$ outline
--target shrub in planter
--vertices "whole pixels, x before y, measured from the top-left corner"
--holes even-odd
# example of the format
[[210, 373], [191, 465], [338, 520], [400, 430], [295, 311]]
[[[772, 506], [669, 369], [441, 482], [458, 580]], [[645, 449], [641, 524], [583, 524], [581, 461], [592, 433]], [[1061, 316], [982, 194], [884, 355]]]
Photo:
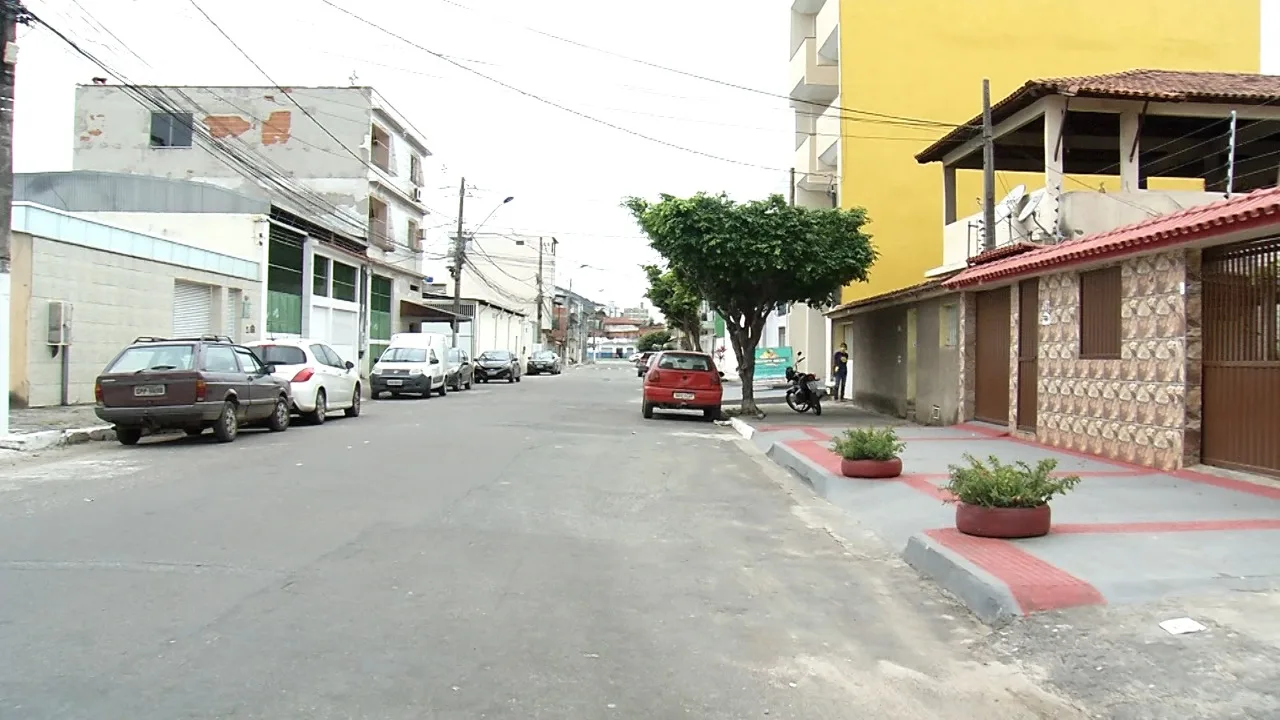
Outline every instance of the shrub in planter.
[[950, 479], [946, 489], [953, 495], [949, 502], [957, 503], [956, 526], [960, 532], [975, 536], [1010, 539], [1044, 536], [1051, 530], [1050, 500], [1073, 489], [1081, 481], [1079, 476], [1052, 477], [1057, 465], [1056, 459], [1043, 459], [1034, 468], [1022, 461], [1007, 465], [992, 455], [984, 462], [966, 453], [967, 466], [949, 466]]
[[906, 444], [901, 442], [893, 429], [887, 427], [882, 429], [872, 428], [849, 428], [842, 435], [833, 439], [831, 449], [842, 458], [841, 471], [845, 477], [878, 479], [897, 477], [902, 473], [902, 463], [899, 456]]

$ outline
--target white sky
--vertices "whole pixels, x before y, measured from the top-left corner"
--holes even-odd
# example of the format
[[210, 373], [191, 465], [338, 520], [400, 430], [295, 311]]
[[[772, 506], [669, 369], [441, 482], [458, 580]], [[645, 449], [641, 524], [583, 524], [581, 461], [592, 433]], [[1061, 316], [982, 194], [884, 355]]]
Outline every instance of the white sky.
[[[436, 161], [427, 183], [427, 204], [441, 213], [428, 218], [428, 227], [454, 223], [460, 173], [478, 188], [468, 200], [467, 223], [478, 223], [505, 195], [516, 196], [484, 228], [553, 234], [561, 240], [558, 282], [599, 301], [635, 305], [646, 288], [638, 265], [655, 257], [618, 201], [622, 196], [725, 190], [736, 196], [753, 197], [786, 190], [793, 153], [793, 120], [787, 101], [694, 80], [539, 36], [519, 26], [530, 27], [600, 48], [756, 88], [786, 94], [788, 8], [776, 0], [651, 0], [639, 7], [578, 0], [457, 0], [471, 11], [442, 0], [334, 0], [338, 4], [435, 51], [466, 60], [469, 67], [580, 112], [674, 144], [779, 170], [769, 171], [708, 159], [632, 136], [528, 99], [360, 24], [318, 0], [196, 0], [281, 85], [347, 85], [354, 70], [360, 84], [374, 86], [425, 134]], [[27, 0], [28, 8], [137, 84], [235, 85], [270, 84], [185, 0]], [[73, 139], [74, 85], [105, 74], [45, 30], [36, 27], [21, 30], [15, 125], [15, 171], [70, 170]]]
[[[516, 196], [484, 228], [553, 235], [561, 239], [558, 281], [598, 301], [634, 305], [646, 286], [638, 265], [655, 257], [618, 201], [623, 196], [724, 190], [744, 198], [786, 191], [793, 156], [793, 115], [786, 101], [680, 76], [540, 36], [522, 25], [600, 48], [741, 85], [786, 94], [788, 71], [789, 4], [781, 0], [650, 0], [640, 5], [580, 0], [337, 0], [339, 4], [430, 49], [464, 60], [467, 66], [582, 113], [684, 147], [778, 170], [764, 170], [702, 157], [626, 134], [514, 93], [361, 24], [316, 0], [195, 0], [281, 85], [347, 85], [354, 70], [360, 84], [373, 85], [424, 133], [436, 158], [427, 183], [427, 205], [439, 211], [426, 226], [442, 228], [455, 223], [459, 174], [478, 188], [468, 202], [467, 223], [476, 224], [506, 195]], [[267, 81], [186, 0], [27, 0], [28, 7], [136, 84], [261, 85]], [[104, 74], [44, 29], [21, 29], [15, 124], [15, 171], [67, 170], [71, 166], [74, 85]], [[1264, 39], [1280, 28], [1280, 0], [1264, 0]], [[1263, 71], [1280, 68], [1280, 45], [1264, 42]]]

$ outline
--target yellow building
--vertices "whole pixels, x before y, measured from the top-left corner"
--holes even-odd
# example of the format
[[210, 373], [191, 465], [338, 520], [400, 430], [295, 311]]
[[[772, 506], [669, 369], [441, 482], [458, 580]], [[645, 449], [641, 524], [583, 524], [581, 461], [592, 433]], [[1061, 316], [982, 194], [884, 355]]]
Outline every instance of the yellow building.
[[[791, 19], [791, 94], [796, 111], [796, 204], [812, 206], [866, 207], [879, 257], [868, 281], [844, 289], [842, 303], [877, 296], [923, 282], [925, 272], [942, 265], [942, 176], [935, 167], [918, 165], [913, 155], [970, 118], [981, 103], [982, 79], [990, 78], [993, 102], [1007, 95], [1031, 78], [1104, 74], [1139, 68], [1259, 72], [1261, 51], [1261, 0], [1076, 0], [1060, 3], [1013, 0], [793, 0]], [[793, 345], [809, 354], [831, 351], [830, 329], [818, 312], [801, 306], [791, 311], [787, 329]], [[956, 192], [960, 216], [979, 211], [981, 172], [960, 172]], [[1038, 181], [1013, 173], [998, 174], [996, 198], [1020, 183]]]

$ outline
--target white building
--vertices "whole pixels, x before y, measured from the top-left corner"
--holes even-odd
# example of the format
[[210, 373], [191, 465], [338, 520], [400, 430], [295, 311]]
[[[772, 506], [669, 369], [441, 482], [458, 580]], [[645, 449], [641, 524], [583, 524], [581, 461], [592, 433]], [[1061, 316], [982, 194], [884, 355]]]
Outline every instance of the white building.
[[[264, 198], [311, 223], [305, 228], [275, 219], [256, 241], [267, 249], [266, 331], [276, 335], [304, 334], [330, 341], [336, 350], [364, 357], [377, 355], [400, 323], [394, 322], [400, 302], [423, 303], [409, 287], [421, 282], [420, 257], [425, 206], [421, 204], [424, 164], [430, 153], [423, 138], [376, 91], [368, 87], [323, 87], [282, 89], [269, 87], [148, 87], [164, 104], [145, 105], [119, 85], [77, 86], [73, 168], [197, 181]], [[165, 228], [177, 234], [178, 218], [167, 218]], [[307, 240], [330, 235], [328, 244]]]

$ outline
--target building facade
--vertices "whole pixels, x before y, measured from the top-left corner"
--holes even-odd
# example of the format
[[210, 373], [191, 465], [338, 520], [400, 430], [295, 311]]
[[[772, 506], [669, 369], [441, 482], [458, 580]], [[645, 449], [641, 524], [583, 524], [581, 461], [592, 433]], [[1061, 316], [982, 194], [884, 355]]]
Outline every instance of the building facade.
[[[976, 3], [869, 3], [850, 0], [792, 0], [789, 92], [795, 112], [795, 203], [813, 207], [858, 206], [868, 209], [870, 231], [880, 255], [868, 282], [851, 285], [843, 291], [843, 304], [883, 295], [922, 283], [928, 270], [944, 265], [936, 217], [944, 180], [916, 165], [911, 155], [965, 121], [980, 102], [982, 80], [989, 77], [993, 99], [1006, 95], [1030, 77], [1079, 76], [1145, 67], [1259, 73], [1262, 53], [1261, 0], [1225, 0], [1209, 12], [1199, 0], [1143, 0], [1120, 4], [1097, 0], [1038, 6], [1029, 17], [1026, 4], [1012, 0], [986, 0]], [[788, 322], [792, 343], [809, 354], [830, 351], [831, 331], [815, 310], [796, 305]], [[981, 173], [961, 173], [952, 192], [966, 216], [981, 193]], [[1015, 171], [1000, 173], [998, 194], [1035, 179]], [[882, 62], [907, 46], [930, 49], [893, 63]], [[1020, 18], [1050, 32], [1033, 31]]]

